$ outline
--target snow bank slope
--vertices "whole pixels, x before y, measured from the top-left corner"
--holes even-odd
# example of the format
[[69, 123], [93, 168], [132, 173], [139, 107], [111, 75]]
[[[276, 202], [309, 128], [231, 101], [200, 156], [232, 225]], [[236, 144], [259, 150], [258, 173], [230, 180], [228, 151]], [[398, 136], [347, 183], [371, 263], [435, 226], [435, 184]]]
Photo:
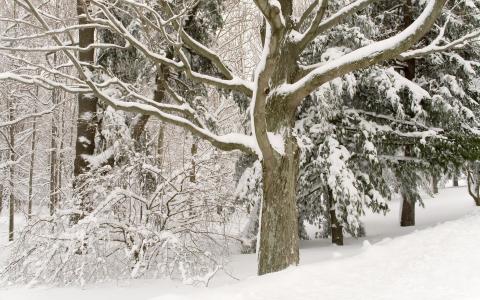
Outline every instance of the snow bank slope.
[[430, 299], [480, 299], [480, 209], [474, 209], [471, 215], [433, 227], [414, 232], [394, 239], [387, 239], [372, 245], [365, 241], [360, 255], [292, 268], [285, 271], [256, 278], [250, 278], [237, 284], [222, 287], [199, 290], [189, 295], [164, 295], [154, 300], [203, 299], [207, 300], [222, 299], [248, 300], [263, 299], [267, 300], [280, 299], [296, 300], [311, 299], [329, 300], [354, 299]]

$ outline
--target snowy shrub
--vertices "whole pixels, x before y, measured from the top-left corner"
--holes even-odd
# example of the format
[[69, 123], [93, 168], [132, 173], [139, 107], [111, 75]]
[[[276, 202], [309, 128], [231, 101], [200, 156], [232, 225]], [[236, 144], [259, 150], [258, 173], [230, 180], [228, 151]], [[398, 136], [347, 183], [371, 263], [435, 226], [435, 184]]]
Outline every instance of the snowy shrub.
[[[77, 179], [72, 198], [60, 205], [53, 215], [47, 216], [41, 214], [34, 216], [18, 237], [8, 247], [8, 263], [1, 273], [3, 281], [9, 283], [55, 283], [80, 285], [112, 279], [169, 277], [190, 284], [207, 283], [216, 272], [222, 268], [228, 251], [229, 242], [227, 222], [234, 210], [228, 182], [230, 170], [223, 165], [221, 156], [208, 145], [197, 143], [194, 148], [198, 151], [182, 164], [180, 158], [186, 159], [184, 154], [166, 149], [160, 163], [156, 152], [150, 147], [141, 152], [137, 151], [125, 125], [122, 114], [107, 109], [103, 117], [102, 138], [97, 139], [104, 151], [88, 159], [93, 169]], [[164, 145], [172, 138], [166, 135]]]

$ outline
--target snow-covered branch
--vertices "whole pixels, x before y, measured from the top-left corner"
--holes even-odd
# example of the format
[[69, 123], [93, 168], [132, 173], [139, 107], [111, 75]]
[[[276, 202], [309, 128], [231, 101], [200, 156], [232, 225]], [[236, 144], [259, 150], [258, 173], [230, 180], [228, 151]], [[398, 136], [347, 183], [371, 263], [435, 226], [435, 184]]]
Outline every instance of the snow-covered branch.
[[462, 49], [466, 47], [473, 42], [480, 38], [480, 30], [476, 30], [462, 37], [450, 42], [445, 43], [444, 45], [440, 45], [440, 43], [444, 37], [443, 35], [445, 30], [443, 27], [441, 31], [438, 36], [432, 43], [425, 47], [417, 49], [404, 52], [398, 57], [403, 60], [411, 59], [420, 57], [435, 53], [448, 51]]
[[276, 91], [276, 93], [294, 94], [298, 96], [293, 104], [296, 106], [300, 104], [301, 100], [321, 85], [333, 79], [353, 71], [370, 66], [380, 61], [397, 57], [401, 53], [408, 49], [426, 33], [430, 30], [437, 18], [441, 13], [446, 0], [430, 0], [421, 15], [409, 26], [406, 29], [392, 37], [363, 47], [328, 62], [320, 66], [301, 79], [292, 84], [285, 84]]
[[380, 0], [357, 0], [341, 9], [326, 19], [322, 22], [323, 17], [325, 12], [328, 1], [326, 0], [322, 0], [315, 17], [307, 30], [297, 38], [298, 42], [297, 41], [298, 49], [300, 50], [304, 49], [315, 37], [324, 32], [343, 22], [346, 18], [363, 9], [369, 5]]
[[282, 13], [282, 8], [280, 2], [277, 0], [253, 0], [265, 18], [272, 28], [276, 29], [280, 29], [285, 27], [285, 21], [284, 17]]

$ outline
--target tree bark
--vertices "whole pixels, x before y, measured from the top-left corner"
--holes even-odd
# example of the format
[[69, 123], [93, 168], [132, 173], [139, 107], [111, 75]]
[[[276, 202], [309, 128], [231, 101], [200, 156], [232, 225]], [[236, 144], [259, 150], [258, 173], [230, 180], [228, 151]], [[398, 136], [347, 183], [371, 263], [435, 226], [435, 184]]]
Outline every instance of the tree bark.
[[453, 185], [454, 187], [458, 187], [459, 185], [458, 172], [456, 169], [455, 172], [453, 176]]
[[[56, 143], [57, 135], [57, 129], [54, 113], [51, 120], [51, 140], [50, 147], [51, 151], [50, 152], [50, 184], [49, 207], [50, 215], [54, 214], [57, 201], [57, 189], [56, 191], [57, 185], [57, 141]], [[56, 98], [56, 91], [52, 91], [52, 98], [55, 104]]]
[[[154, 101], [158, 103], [166, 102], [166, 87], [169, 74], [170, 71], [168, 67], [159, 65], [155, 80], [156, 85], [154, 93]], [[141, 145], [140, 138], [151, 115], [140, 115], [136, 121], [133, 127], [132, 134], [132, 138], [135, 142], [135, 146], [138, 151]], [[159, 137], [157, 145], [158, 149], [163, 149], [163, 123], [160, 127]], [[167, 51], [167, 58], [172, 58], [173, 56], [171, 51]], [[162, 144], [158, 145], [161, 140]]]
[[[406, 193], [402, 193], [401, 221], [400, 224], [402, 227], [415, 225], [415, 203], [413, 199], [409, 199], [408, 195]], [[403, 8], [404, 16], [404, 27], [406, 28], [413, 22], [412, 7], [412, 0], [407, 0], [404, 4]], [[406, 67], [404, 68], [405, 78], [412, 81], [414, 80], [416, 68], [415, 67], [415, 59], [410, 59], [405, 61]], [[405, 157], [412, 157], [411, 145], [407, 145], [405, 148]]]
[[[10, 149], [10, 158], [11, 164], [9, 168], [9, 179], [10, 183], [9, 200], [9, 241], [13, 241], [14, 237], [15, 209], [15, 198], [14, 194], [15, 186], [14, 181], [15, 183], [15, 172], [14, 163], [16, 159], [15, 146], [15, 126], [11, 125], [9, 129]], [[15, 117], [14, 118], [15, 112], [14, 102], [10, 99], [8, 102], [9, 112], [9, 121], [13, 121]]]
[[332, 190], [328, 187], [328, 200], [330, 213], [331, 233], [332, 243], [337, 245], [339, 246], [343, 246], [343, 228], [339, 222], [337, 218], [336, 213]]
[[[95, 138], [98, 126], [97, 113], [97, 106], [98, 98], [91, 94], [78, 94], [77, 127], [77, 137], [75, 145], [74, 176], [74, 187], [81, 186], [81, 175], [86, 173], [90, 168], [89, 163], [86, 157], [93, 155], [95, 152]], [[95, 35], [95, 28], [83, 28], [79, 30], [79, 47], [85, 48], [94, 43]], [[87, 18], [81, 16], [86, 14], [86, 8], [89, 2], [86, 0], [77, 0], [77, 12], [79, 25], [84, 25], [90, 23]], [[95, 57], [95, 51], [92, 49], [88, 51], [79, 51], [79, 58], [80, 62], [93, 64]], [[89, 210], [88, 199], [80, 199], [78, 205], [80, 210]], [[81, 215], [75, 215], [71, 218], [73, 223], [77, 223], [82, 217]], [[51, 205], [51, 214], [53, 207]]]
[[[95, 150], [95, 138], [97, 126], [96, 116], [97, 112], [97, 98], [91, 94], [79, 94], [78, 99], [77, 137], [75, 149], [74, 176], [77, 177], [80, 175], [85, 173], [89, 168], [89, 164], [85, 157], [88, 156], [93, 155]], [[85, 48], [94, 43], [95, 33], [94, 28], [83, 28], [79, 30], [79, 46]], [[86, 17], [79, 17], [85, 14], [85, 0], [77, 0], [77, 14], [79, 18], [78, 24], [82, 25], [90, 23], [89, 22]], [[94, 63], [95, 53], [93, 49], [92, 50], [79, 52], [79, 61], [86, 63]]]
[[476, 206], [480, 206], [480, 173], [477, 166], [474, 166], [474, 172], [471, 171], [473, 170], [467, 169], [467, 183], [468, 191], [470, 195], [473, 199], [475, 203]]
[[283, 156], [276, 155], [273, 161], [273, 167], [266, 167], [263, 162], [263, 200], [261, 212], [260, 240], [258, 258], [258, 274], [261, 275], [282, 270], [292, 265], [297, 265], [299, 261], [298, 215], [296, 204], [296, 187], [299, 164], [298, 148], [295, 140], [292, 136], [289, 141], [286, 141], [286, 152]]
[[401, 220], [400, 225], [403, 227], [414, 226], [415, 224], [415, 203], [412, 203], [405, 194], [402, 195], [403, 201], [402, 199], [401, 216]]
[[432, 175], [432, 190], [434, 194], [438, 194], [439, 193], [438, 182], [438, 176], [436, 175]]
[[[27, 214], [28, 219], [30, 219], [32, 215], [33, 192], [33, 180], [35, 161], [36, 138], [36, 126], [37, 122], [36, 118], [33, 118], [32, 135], [31, 145], [30, 166], [29, 173], [28, 194], [28, 216]], [[38, 87], [37, 89], [37, 97], [38, 95]], [[37, 111], [35, 106], [35, 112]]]
[[192, 167], [190, 174], [190, 182], [195, 183], [196, 181], [196, 155], [198, 151], [197, 141], [196, 137], [193, 137], [193, 142], [191, 146], [191, 169]]
[[[52, 112], [51, 123], [51, 129], [50, 152], [50, 182], [49, 207], [50, 215], [54, 214], [57, 203], [57, 184], [58, 178], [57, 174], [58, 166], [58, 155], [57, 150], [58, 128], [56, 122], [56, 114]], [[52, 104], [57, 106], [58, 102], [58, 90], [52, 90]], [[54, 63], [56, 64], [57, 57], [54, 53]]]
[[[413, 226], [415, 225], [415, 201], [412, 199], [410, 199], [407, 193], [403, 192], [402, 196], [401, 219], [400, 224], [402, 227]], [[412, 153], [410, 145], [406, 145], [408, 146], [405, 146], [405, 156], [407, 157], [411, 157]]]

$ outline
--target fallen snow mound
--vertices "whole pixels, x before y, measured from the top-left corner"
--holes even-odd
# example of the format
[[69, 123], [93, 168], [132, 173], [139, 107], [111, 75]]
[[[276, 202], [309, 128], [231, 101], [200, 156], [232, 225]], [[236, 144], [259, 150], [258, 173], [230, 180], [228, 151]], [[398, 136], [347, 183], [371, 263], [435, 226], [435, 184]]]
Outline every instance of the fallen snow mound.
[[284, 271], [259, 277], [253, 277], [239, 283], [222, 287], [197, 290], [194, 294], [172, 295], [163, 295], [154, 300], [182, 300], [186, 299], [211, 300], [219, 299], [248, 300], [263, 299], [267, 300], [280, 299], [292, 300], [315, 299], [326, 300], [357, 299], [431, 299], [480, 299], [480, 209], [475, 209], [471, 214], [458, 220], [447, 222], [393, 239], [387, 239], [372, 245], [365, 241], [361, 253], [357, 255], [288, 269]]

